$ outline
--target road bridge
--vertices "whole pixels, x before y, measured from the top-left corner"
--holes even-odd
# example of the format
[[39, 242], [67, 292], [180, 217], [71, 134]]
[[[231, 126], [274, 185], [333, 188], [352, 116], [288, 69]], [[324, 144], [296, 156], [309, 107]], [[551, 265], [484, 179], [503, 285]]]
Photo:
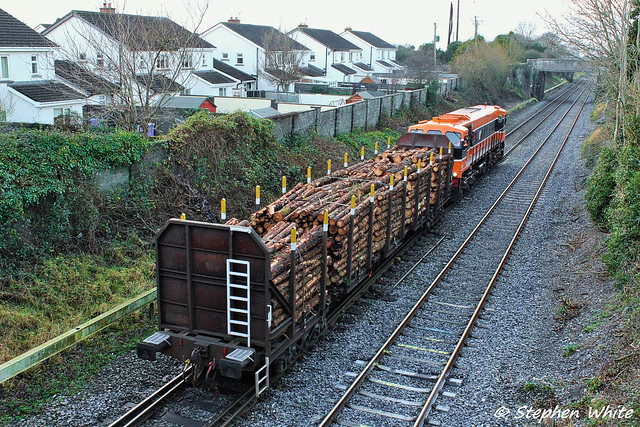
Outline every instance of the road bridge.
[[541, 58], [537, 59], [528, 59], [527, 64], [534, 70], [533, 89], [533, 96], [539, 100], [543, 99], [546, 74], [550, 72], [560, 74], [566, 74], [568, 79], [571, 81], [574, 73], [584, 71], [585, 65], [583, 61], [573, 58], [559, 58], [555, 59], [545, 58]]

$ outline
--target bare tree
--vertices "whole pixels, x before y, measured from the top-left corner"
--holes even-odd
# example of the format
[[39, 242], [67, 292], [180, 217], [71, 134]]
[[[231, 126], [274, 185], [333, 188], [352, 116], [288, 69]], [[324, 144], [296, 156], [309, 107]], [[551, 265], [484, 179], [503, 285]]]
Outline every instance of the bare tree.
[[[614, 140], [621, 136], [624, 142], [625, 136], [623, 124], [623, 116], [626, 108], [627, 92], [629, 83], [627, 74], [628, 44], [628, 38], [630, 23], [631, 2], [627, 0], [569, 0], [570, 12], [557, 19], [548, 15], [545, 19], [550, 27], [576, 55], [589, 61], [604, 83], [604, 87], [609, 93], [611, 99], [615, 99], [616, 111]], [[634, 43], [633, 51], [637, 55], [638, 43]], [[636, 79], [631, 83], [636, 85], [640, 83]], [[632, 92], [640, 93], [637, 88]]]
[[526, 39], [532, 39], [536, 30], [536, 26], [535, 23], [524, 21], [519, 21], [514, 30], [514, 33]]
[[406, 59], [407, 75], [408, 80], [421, 85], [425, 84], [434, 78], [434, 73], [435, 67], [432, 53], [427, 49], [421, 48]]
[[[213, 47], [198, 36], [197, 32], [206, 11], [206, 4], [200, 11], [191, 31], [166, 17], [135, 15], [119, 13], [101, 13], [74, 11], [80, 19], [65, 30], [65, 40], [53, 39], [62, 45], [68, 59], [76, 62], [75, 71], [71, 71], [68, 80], [84, 83], [103, 95], [97, 107], [100, 116], [107, 117], [117, 125], [128, 130], [140, 129], [146, 133], [149, 125], [171, 97], [185, 90], [192, 69], [201, 63], [203, 54]], [[101, 31], [87, 30], [89, 26], [97, 27]]]
[[297, 81], [304, 75], [301, 70], [305, 54], [305, 50], [300, 50], [298, 43], [283, 32], [273, 29], [264, 34], [262, 40], [262, 45], [265, 50], [263, 62], [263, 66], [259, 68], [263, 78], [276, 86], [278, 91], [288, 92], [290, 86], [293, 82]]

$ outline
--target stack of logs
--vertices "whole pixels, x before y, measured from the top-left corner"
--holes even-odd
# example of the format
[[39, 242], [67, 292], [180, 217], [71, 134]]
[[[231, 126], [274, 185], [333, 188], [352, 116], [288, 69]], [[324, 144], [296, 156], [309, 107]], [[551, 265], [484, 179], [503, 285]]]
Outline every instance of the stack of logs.
[[[404, 215], [406, 229], [435, 210], [439, 210], [447, 199], [450, 189], [447, 184], [451, 167], [451, 156], [445, 153], [442, 157], [432, 149], [394, 147], [369, 160], [358, 163], [307, 184], [299, 183], [274, 202], [253, 213], [248, 221], [229, 220], [228, 224], [251, 226], [260, 235], [271, 254], [271, 282], [287, 300], [290, 294], [291, 263], [290, 242], [292, 229], [296, 228], [298, 237], [296, 259], [295, 283], [296, 315], [297, 321], [306, 314], [318, 309], [322, 271], [322, 227], [325, 209], [329, 212], [327, 272], [327, 288], [345, 289], [357, 276], [367, 272], [369, 253], [368, 246], [371, 184], [375, 187], [373, 212], [372, 263], [379, 259], [388, 242], [402, 239], [403, 198], [406, 192]], [[353, 226], [352, 270], [349, 278], [348, 265], [348, 246], [352, 195], [357, 198]], [[277, 325], [287, 318], [286, 310], [274, 298], [273, 325]], [[389, 204], [391, 202], [391, 233], [387, 240]], [[421, 166], [418, 196], [416, 200], [419, 161]], [[407, 165], [407, 180], [405, 191], [404, 172]], [[393, 175], [394, 186], [390, 186]]]

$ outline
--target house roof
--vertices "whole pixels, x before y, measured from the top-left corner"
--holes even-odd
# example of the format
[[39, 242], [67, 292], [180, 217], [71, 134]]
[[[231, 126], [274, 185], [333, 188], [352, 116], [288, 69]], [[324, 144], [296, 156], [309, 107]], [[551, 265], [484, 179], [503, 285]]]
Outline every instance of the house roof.
[[298, 27], [297, 30], [302, 32], [324, 45], [335, 51], [362, 50], [358, 46], [343, 38], [337, 34], [330, 30], [309, 28], [307, 27]]
[[257, 118], [268, 118], [280, 115], [282, 114], [275, 109], [271, 107], [264, 107], [266, 108], [253, 109], [248, 112], [251, 115]]
[[0, 47], [58, 47], [55, 43], [49, 40], [28, 26], [0, 8]]
[[365, 71], [373, 71], [373, 68], [366, 64], [361, 62], [357, 62], [357, 63], [352, 64], [359, 68]]
[[369, 32], [349, 30], [350, 32], [366, 42], [377, 48], [395, 48], [395, 46], [381, 39], [373, 34]]
[[300, 77], [296, 73], [290, 72], [285, 70], [269, 68], [264, 71], [275, 77], [278, 79], [287, 80], [296, 80]]
[[347, 75], [356, 74], [357, 72], [349, 67], [343, 64], [332, 64], [332, 67], [338, 70], [344, 74]]
[[217, 84], [234, 83], [234, 80], [216, 71], [208, 70], [210, 71], [196, 71], [192, 73], [206, 81], [212, 84]]
[[384, 66], [385, 67], [390, 68], [394, 68], [395, 66], [383, 60], [377, 60], [376, 62]]
[[320, 77], [325, 75], [324, 70], [321, 69], [310, 64], [309, 63], [306, 67], [302, 67], [301, 70], [306, 76], [315, 77]]
[[[284, 36], [284, 34], [270, 26], [224, 22], [221, 24], [257, 45], [265, 49], [265, 42], [269, 36], [270, 33], [275, 32]], [[290, 38], [292, 42], [291, 50], [309, 50], [308, 48], [296, 41]]]
[[249, 81], [256, 80], [255, 77], [240, 70], [220, 60], [214, 59], [213, 62], [213, 67], [217, 70], [238, 80], [242, 82], [245, 81]]
[[175, 96], [170, 98], [165, 102], [163, 106], [169, 108], [200, 108], [205, 101], [209, 100], [213, 105], [214, 103], [212, 97], [204, 96], [194, 96], [191, 95], [187, 96]]
[[148, 86], [152, 91], [156, 93], [169, 92], [177, 92], [182, 91], [186, 88], [174, 81], [161, 74], [155, 74], [151, 76], [148, 74], [140, 74], [135, 77], [140, 84]]
[[405, 65], [398, 61], [394, 59], [390, 59], [389, 62], [399, 67], [405, 67]]
[[25, 96], [34, 101], [43, 103], [48, 102], [52, 102], [76, 100], [81, 100], [85, 99], [85, 96], [79, 92], [62, 83], [51, 80], [42, 81], [18, 82], [10, 84], [9, 87], [15, 90]]
[[99, 94], [112, 93], [119, 90], [119, 86], [102, 78], [83, 67], [71, 61], [65, 60], [54, 60], [55, 75], [61, 78], [87, 92], [89, 96]]
[[[181, 48], [216, 48], [213, 45], [168, 18], [164, 17], [110, 13], [73, 10], [67, 17], [74, 15], [96, 27], [106, 34], [123, 43], [133, 50], [143, 51], [164, 50], [172, 51]], [[67, 19], [63, 18], [45, 30], [45, 34]]]

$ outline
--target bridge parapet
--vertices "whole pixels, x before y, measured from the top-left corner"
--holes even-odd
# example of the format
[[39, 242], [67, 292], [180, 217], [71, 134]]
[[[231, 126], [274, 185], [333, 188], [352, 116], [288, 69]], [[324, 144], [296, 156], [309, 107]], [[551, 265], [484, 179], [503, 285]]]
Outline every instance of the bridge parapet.
[[549, 59], [543, 58], [545, 59], [528, 59], [526, 63], [539, 71], [565, 73], [574, 73], [583, 71], [584, 67], [582, 61], [575, 59]]

